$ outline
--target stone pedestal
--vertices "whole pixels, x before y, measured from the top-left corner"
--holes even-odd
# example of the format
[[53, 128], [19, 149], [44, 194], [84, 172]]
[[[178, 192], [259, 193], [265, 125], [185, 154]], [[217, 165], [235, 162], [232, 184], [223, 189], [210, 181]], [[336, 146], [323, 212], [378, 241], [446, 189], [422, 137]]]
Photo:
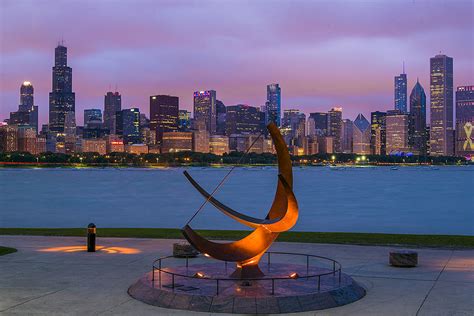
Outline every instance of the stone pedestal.
[[416, 267], [418, 263], [418, 254], [416, 251], [404, 250], [398, 250], [396, 251], [391, 251], [389, 255], [389, 261], [390, 265], [397, 267]]
[[183, 258], [190, 257], [188, 258], [195, 257], [200, 253], [193, 247], [193, 246], [188, 243], [182, 242], [180, 243], [174, 243], [173, 246], [173, 256], [176, 257]]

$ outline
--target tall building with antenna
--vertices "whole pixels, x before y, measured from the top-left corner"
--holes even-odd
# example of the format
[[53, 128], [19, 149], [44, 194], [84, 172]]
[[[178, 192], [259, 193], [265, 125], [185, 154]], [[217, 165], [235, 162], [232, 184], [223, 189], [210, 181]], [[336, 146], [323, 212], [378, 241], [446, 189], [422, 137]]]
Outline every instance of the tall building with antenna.
[[108, 91], [104, 97], [104, 128], [109, 130], [109, 134], [116, 134], [116, 122], [117, 112], [120, 112], [122, 110], [121, 105], [121, 97], [120, 93], [116, 91], [114, 92]]
[[407, 76], [405, 72], [405, 66], [403, 62], [403, 73], [399, 75], [394, 77], [394, 110], [398, 110], [402, 113], [407, 113]]
[[55, 49], [55, 63], [52, 69], [52, 90], [49, 95], [49, 130], [54, 133], [59, 134], [64, 134], [65, 130], [65, 126], [66, 114], [71, 115], [69, 112], [75, 113], [75, 94], [72, 90], [72, 69], [67, 64], [67, 48], [64, 46], [62, 41]]

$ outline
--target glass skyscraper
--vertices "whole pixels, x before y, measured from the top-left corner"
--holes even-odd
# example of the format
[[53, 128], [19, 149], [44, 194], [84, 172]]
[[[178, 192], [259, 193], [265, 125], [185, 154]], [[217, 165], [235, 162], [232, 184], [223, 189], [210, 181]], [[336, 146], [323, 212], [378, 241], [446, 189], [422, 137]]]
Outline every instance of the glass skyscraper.
[[370, 147], [371, 133], [370, 124], [367, 119], [362, 115], [364, 114], [359, 114], [352, 124], [354, 125], [353, 132], [353, 147], [352, 152], [356, 154], [370, 154]]
[[267, 91], [266, 114], [266, 124], [273, 121], [279, 128], [281, 125], [281, 89], [278, 83], [275, 83], [267, 85]]
[[66, 114], [70, 112], [75, 113], [75, 94], [72, 90], [72, 69], [67, 66], [67, 48], [62, 45], [58, 45], [55, 50], [55, 64], [52, 70], [52, 91], [49, 95], [49, 130], [54, 133], [59, 134], [64, 134]]
[[402, 113], [407, 113], [407, 75], [404, 73], [394, 77], [394, 110], [398, 110]]
[[426, 96], [423, 88], [417, 79], [417, 82], [413, 88], [410, 95], [410, 130], [409, 141], [411, 150], [416, 154], [425, 155], [427, 151], [426, 144]]
[[448, 156], [453, 155], [454, 146], [453, 119], [453, 58], [443, 55], [437, 55], [430, 59], [430, 148], [430, 155], [436, 156], [443, 155]]

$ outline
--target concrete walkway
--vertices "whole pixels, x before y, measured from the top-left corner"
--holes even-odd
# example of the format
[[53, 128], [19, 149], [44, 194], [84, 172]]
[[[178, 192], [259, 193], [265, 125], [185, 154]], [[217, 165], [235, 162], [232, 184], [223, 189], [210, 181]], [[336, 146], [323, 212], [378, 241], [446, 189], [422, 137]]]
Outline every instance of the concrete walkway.
[[[0, 257], [0, 315], [23, 315], [27, 314], [42, 315], [148, 315], [185, 314], [181, 311], [162, 309], [144, 304], [128, 296], [127, 289], [137, 279], [150, 269], [153, 260], [160, 256], [171, 254], [173, 240], [118, 238], [99, 238], [98, 245], [105, 247], [97, 253], [84, 252], [84, 238], [62, 237], [0, 236], [0, 245], [17, 248], [19, 252]], [[390, 247], [380, 247], [314, 244], [277, 243], [271, 249], [275, 251], [304, 252], [330, 257], [341, 262], [345, 273], [352, 275], [367, 291], [367, 296], [361, 300], [349, 305], [317, 312], [301, 313], [307, 315], [474, 315], [474, 250], [447, 250], [419, 249], [419, 267], [408, 269], [390, 267], [387, 263]]]

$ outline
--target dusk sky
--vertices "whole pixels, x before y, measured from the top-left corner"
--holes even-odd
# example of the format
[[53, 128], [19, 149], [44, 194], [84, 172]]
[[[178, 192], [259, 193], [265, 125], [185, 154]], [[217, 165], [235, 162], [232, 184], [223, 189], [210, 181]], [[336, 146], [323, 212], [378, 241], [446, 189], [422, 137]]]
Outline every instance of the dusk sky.
[[282, 109], [296, 108], [305, 112], [326, 111], [335, 106], [343, 106], [343, 117], [353, 119], [361, 112], [368, 118], [370, 111], [393, 109], [393, 77], [401, 72], [404, 60], [410, 92], [418, 76], [429, 100], [429, 59], [440, 52], [454, 58], [454, 85], [474, 85], [474, 2], [467, 0], [455, 1], [278, 1], [117, 1], [0, 0], [0, 122], [9, 116], [9, 112], [18, 110], [20, 84], [26, 80], [31, 81], [35, 89], [35, 102], [40, 108], [40, 123], [48, 123], [48, 94], [51, 90], [51, 68], [54, 62], [54, 49], [61, 38], [68, 49], [68, 61], [73, 70], [73, 89], [76, 94], [76, 115], [78, 124], [82, 124], [84, 108], [103, 108], [104, 93], [116, 86], [122, 95], [122, 108], [138, 107], [149, 116], [149, 95], [166, 94], [179, 96], [181, 109], [192, 110], [192, 93], [197, 90], [214, 89], [225, 105], [246, 104], [260, 107], [266, 100], [266, 84], [278, 82], [282, 89]]

